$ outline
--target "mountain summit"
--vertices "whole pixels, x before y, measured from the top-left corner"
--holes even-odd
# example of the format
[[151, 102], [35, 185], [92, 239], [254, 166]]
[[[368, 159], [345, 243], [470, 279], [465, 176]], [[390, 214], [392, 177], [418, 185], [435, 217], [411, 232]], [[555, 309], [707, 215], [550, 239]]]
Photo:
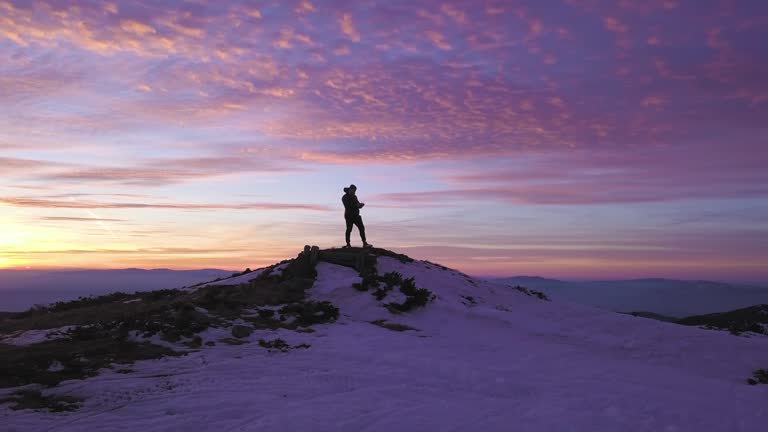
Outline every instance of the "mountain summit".
[[764, 431], [767, 386], [746, 384], [757, 369], [768, 367], [768, 337], [736, 337], [727, 333], [675, 325], [552, 300], [542, 293], [524, 287], [476, 279], [449, 268], [382, 249], [324, 249], [308, 247], [295, 258], [265, 268], [179, 290], [165, 290], [87, 298], [0, 317], [0, 415], [9, 431], [151, 430], [404, 431], [442, 430], [525, 431]]

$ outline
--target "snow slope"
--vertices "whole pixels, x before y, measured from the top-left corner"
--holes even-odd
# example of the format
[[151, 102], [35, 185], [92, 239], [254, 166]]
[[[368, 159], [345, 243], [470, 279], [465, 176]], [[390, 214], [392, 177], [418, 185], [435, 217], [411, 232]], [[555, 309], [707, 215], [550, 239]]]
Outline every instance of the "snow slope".
[[[55, 391], [86, 397], [85, 406], [77, 412], [56, 414], [0, 409], [0, 430], [7, 431], [301, 431], [570, 431], [763, 432], [768, 424], [768, 386], [748, 386], [745, 381], [755, 369], [768, 367], [768, 338], [747, 338], [627, 316], [579, 305], [543, 301], [493, 283], [481, 281], [422, 262], [406, 264], [380, 256], [378, 274], [396, 270], [438, 296], [423, 309], [393, 316], [369, 293], [356, 291], [351, 285], [361, 280], [353, 269], [322, 262], [317, 265], [318, 277], [309, 294], [315, 299], [332, 301], [342, 312], [337, 323], [317, 326], [314, 334], [284, 330], [255, 332], [247, 345], [206, 347], [182, 357], [139, 362], [128, 375], [106, 371], [92, 379], [64, 382]], [[307, 343], [312, 348], [272, 353], [255, 343], [259, 338], [279, 336], [292, 345]], [[418, 330], [394, 332], [369, 323], [378, 318], [410, 326]], [[212, 329], [202, 336], [207, 340], [228, 335], [227, 329]]]
[[641, 311], [679, 318], [695, 315], [723, 312], [761, 304], [768, 304], [768, 288], [706, 281], [687, 281], [663, 279], [649, 279], [606, 281], [564, 281], [533, 277], [512, 277], [497, 281], [513, 285], [520, 285], [543, 291], [553, 297], [572, 302], [590, 305], [618, 312], [626, 312]]

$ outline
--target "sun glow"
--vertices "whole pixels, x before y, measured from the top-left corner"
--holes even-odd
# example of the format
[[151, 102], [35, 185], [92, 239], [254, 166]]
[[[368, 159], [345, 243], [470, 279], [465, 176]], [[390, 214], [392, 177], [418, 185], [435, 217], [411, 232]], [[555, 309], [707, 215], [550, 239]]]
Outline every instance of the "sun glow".
[[23, 233], [20, 231], [18, 226], [11, 224], [0, 224], [0, 269], [12, 267], [19, 264], [14, 259], [1, 256], [5, 253], [18, 251], [24, 243], [23, 238]]
[[0, 224], [0, 248], [5, 249], [12, 248], [16, 248], [20, 246], [23, 242], [24, 233], [20, 226], [13, 224]]
[[0, 269], [7, 268], [12, 266], [12, 263], [10, 259], [0, 257]]
[[61, 247], [65, 247], [67, 243], [54, 232], [39, 229], [15, 223], [0, 223], [0, 269], [5, 268], [12, 268], [23, 267], [29, 264], [30, 260], [27, 255], [31, 253], [37, 253], [44, 250], [54, 243]]

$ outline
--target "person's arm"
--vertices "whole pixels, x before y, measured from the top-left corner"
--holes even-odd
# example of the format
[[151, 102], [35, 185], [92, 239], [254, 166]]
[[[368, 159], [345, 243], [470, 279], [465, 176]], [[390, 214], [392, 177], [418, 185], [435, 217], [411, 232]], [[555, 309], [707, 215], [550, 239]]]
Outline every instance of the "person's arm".
[[364, 205], [364, 203], [359, 202], [359, 201], [357, 197], [358, 196], [354, 196], [354, 203], [355, 205], [358, 209], [363, 207]]

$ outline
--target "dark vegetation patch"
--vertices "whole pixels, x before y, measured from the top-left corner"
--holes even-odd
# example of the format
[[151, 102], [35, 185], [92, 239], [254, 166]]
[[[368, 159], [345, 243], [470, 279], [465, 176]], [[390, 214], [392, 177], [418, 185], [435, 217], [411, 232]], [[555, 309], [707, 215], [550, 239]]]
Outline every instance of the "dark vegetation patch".
[[352, 285], [357, 290], [365, 292], [369, 292], [379, 301], [384, 300], [389, 292], [397, 288], [407, 297], [402, 303], [389, 302], [383, 306], [393, 313], [399, 313], [406, 312], [418, 307], [422, 307], [435, 297], [430, 290], [416, 287], [415, 278], [405, 278], [398, 272], [394, 271], [386, 273], [382, 275], [377, 274], [375, 271], [365, 274], [361, 274], [362, 278], [361, 282]]
[[206, 309], [212, 313], [223, 317], [234, 318], [242, 314], [245, 309], [260, 306], [273, 306], [303, 301], [306, 289], [310, 288], [314, 282], [314, 277], [288, 277], [284, 275], [276, 277], [263, 273], [258, 279], [252, 281], [248, 284], [224, 286], [214, 286], [201, 288], [193, 294], [192, 299], [195, 305]]
[[218, 342], [230, 345], [235, 345], [235, 346], [249, 343], [249, 341], [233, 338], [223, 338], [218, 340]]
[[281, 315], [281, 320], [289, 318], [293, 318], [292, 324], [302, 327], [308, 327], [315, 324], [322, 324], [334, 322], [338, 319], [339, 313], [339, 309], [331, 303], [326, 301], [321, 302], [307, 301], [306, 302], [294, 303], [284, 306], [278, 311]]
[[629, 312], [626, 314], [638, 317], [652, 319], [659, 321], [665, 322], [676, 323], [678, 320], [678, 318], [671, 317], [651, 312], [639, 311], [635, 311], [633, 312]]
[[234, 325], [231, 330], [232, 336], [239, 339], [248, 337], [249, 336], [253, 333], [253, 328], [251, 327], [240, 325]]
[[392, 331], [404, 332], [402, 331], [418, 331], [418, 329], [406, 325], [395, 323], [391, 323], [383, 319], [372, 321], [370, 323]]
[[[47, 307], [38, 307], [22, 313], [9, 314], [0, 319], [0, 333], [73, 326], [62, 338], [24, 346], [0, 345], [0, 387], [12, 387], [35, 383], [51, 387], [66, 379], [82, 379], [96, 374], [99, 369], [108, 367], [114, 363], [129, 364], [135, 361], [184, 354], [155, 344], [133, 341], [134, 336], [145, 337], [158, 336], [166, 341], [181, 343], [192, 350], [202, 348], [203, 341], [199, 333], [212, 326], [228, 326], [230, 320], [257, 308], [257, 316], [251, 319], [256, 328], [283, 328], [296, 329], [337, 320], [339, 310], [330, 303], [305, 301], [305, 292], [314, 282], [316, 271], [307, 258], [302, 255], [288, 263], [281, 274], [273, 274], [271, 267], [247, 284], [203, 287], [195, 291], [163, 290], [130, 294], [115, 293], [99, 297], [87, 297], [68, 302], [60, 302]], [[283, 306], [278, 312], [258, 308], [266, 306]], [[242, 343], [237, 338], [221, 339], [222, 343]]]
[[373, 248], [372, 252], [378, 256], [383, 256], [392, 258], [397, 260], [403, 263], [413, 263], [414, 259], [407, 256], [407, 255], [395, 253], [395, 252], [384, 249], [378, 248]]
[[56, 328], [71, 325], [87, 325], [106, 321], [121, 320], [167, 307], [183, 294], [180, 290], [160, 290], [149, 292], [138, 292], [133, 294], [115, 293], [99, 297], [82, 297], [76, 300], [65, 302], [57, 302], [50, 306], [37, 306], [25, 312], [11, 314], [0, 320], [0, 333], [10, 333], [27, 330]]
[[389, 257], [397, 260], [402, 263], [414, 263], [414, 259], [404, 254], [400, 254], [383, 248], [367, 248], [353, 247], [351, 248], [333, 248], [320, 251], [320, 259], [323, 261], [335, 263], [341, 265], [354, 266], [354, 261], [346, 263], [335, 261], [341, 261], [339, 258], [343, 256], [367, 255], [373, 257], [381, 257], [379, 256]]
[[745, 332], [750, 332], [762, 334], [768, 334], [768, 304], [762, 304], [754, 306], [721, 313], [717, 313], [686, 317], [675, 321], [679, 324], [693, 326], [699, 326], [710, 329], [722, 330], [726, 330], [735, 335], [740, 335]]
[[277, 350], [285, 352], [290, 349], [290, 345], [280, 338], [277, 338], [273, 340], [259, 339], [259, 345], [264, 348], [271, 350]]
[[272, 340], [260, 339], [259, 341], [259, 345], [264, 348], [268, 349], [270, 351], [277, 351], [286, 352], [292, 349], [306, 349], [312, 347], [307, 344], [301, 344], [294, 346], [290, 345], [280, 338], [277, 338]]
[[314, 331], [309, 327], [316, 324], [323, 324], [335, 322], [339, 316], [339, 309], [331, 303], [326, 301], [321, 302], [311, 301], [302, 301], [286, 304], [276, 311], [271, 309], [257, 309], [255, 314], [244, 315], [240, 318], [250, 323], [257, 329], [264, 329], [275, 330], [281, 328], [308, 333]]
[[397, 272], [390, 272], [383, 275], [379, 275], [374, 271], [362, 275], [362, 279], [360, 283], [353, 284], [354, 288], [360, 291], [369, 292], [379, 301], [383, 300], [389, 292], [402, 283], [403, 279], [401, 274]]
[[[329, 302], [305, 301], [305, 291], [313, 285], [317, 274], [315, 268], [319, 253], [314, 251], [313, 259], [306, 253], [266, 268], [246, 284], [206, 286], [200, 283], [195, 291], [170, 289], [129, 294], [120, 292], [97, 297], [82, 297], [76, 300], [35, 307], [25, 312], [0, 314], [0, 334], [73, 326], [62, 338], [24, 346], [0, 345], [0, 387], [12, 387], [33, 384], [52, 386], [69, 379], [83, 379], [97, 374], [99, 369], [121, 364], [118, 374], [131, 371], [125, 366], [137, 361], [185, 354], [159, 345], [134, 340], [133, 336], [146, 337], [157, 336], [169, 342], [180, 343], [191, 349], [214, 345], [214, 341], [203, 341], [199, 333], [213, 326], [229, 326], [232, 319], [243, 318], [256, 329], [281, 328], [310, 332], [312, 325], [333, 322], [339, 317], [339, 310]], [[356, 266], [363, 276], [369, 276], [358, 289], [369, 290], [383, 300], [387, 292], [397, 287], [408, 297], [402, 304], [389, 303], [385, 306], [393, 312], [403, 312], [428, 303], [431, 293], [416, 287], [413, 281], [393, 272], [379, 277], [376, 273], [375, 256], [389, 256], [405, 263], [414, 262], [410, 257], [381, 249], [365, 251], [371, 258], [355, 261]], [[48, 399], [31, 393], [15, 397], [17, 405], [61, 407], [56, 398]], [[235, 337], [220, 339], [220, 343], [239, 345], [247, 342]], [[276, 341], [264, 341], [268, 349], [282, 350], [287, 348]], [[279, 274], [274, 270], [280, 265], [286, 265]], [[248, 269], [234, 276], [252, 273]], [[286, 349], [309, 347], [304, 344]], [[391, 328], [399, 325], [387, 323]]]
[[391, 313], [401, 313], [410, 311], [416, 308], [425, 306], [428, 302], [436, 297], [432, 292], [426, 289], [416, 287], [413, 277], [403, 280], [400, 286], [401, 293], [405, 295], [406, 299], [401, 303], [390, 302], [384, 305]]
[[280, 316], [274, 310], [268, 309], [258, 309], [256, 315], [251, 314], [241, 316], [242, 319], [251, 323], [254, 329], [264, 329], [275, 330], [281, 328], [287, 328], [292, 327], [286, 323], [284, 319], [280, 321]]
[[381, 301], [385, 298], [388, 292], [393, 288], [389, 287], [385, 287], [387, 286], [380, 288], [376, 289], [373, 293], [373, 296], [377, 299], [375, 300]]
[[635, 316], [647, 318], [689, 326], [696, 326], [707, 329], [728, 331], [734, 335], [741, 335], [748, 332], [752, 333], [768, 335], [768, 305], [763, 304], [725, 312], [691, 316], [683, 318], [678, 318], [670, 317], [650, 312], [631, 312], [627, 314]]
[[190, 341], [184, 342], [184, 345], [191, 349], [198, 349], [202, 347], [203, 341], [200, 335], [194, 335]]
[[250, 268], [246, 268], [243, 272], [238, 272], [234, 273], [229, 277], [232, 278], [243, 276], [252, 273], [252, 271]]
[[47, 307], [37, 307], [25, 312], [10, 314], [0, 320], [0, 333], [6, 334], [24, 330], [56, 328], [71, 325], [78, 326], [96, 325], [105, 330], [136, 330], [149, 335], [161, 333], [171, 342], [183, 337], [188, 337], [214, 324], [220, 324], [222, 319], [238, 317], [245, 309], [261, 306], [278, 305], [303, 302], [306, 290], [314, 283], [316, 271], [303, 260], [298, 258], [291, 261], [279, 276], [273, 276], [270, 267], [261, 273], [258, 278], [247, 284], [203, 287], [195, 291], [163, 290], [130, 294], [116, 293], [98, 297], [88, 297], [66, 302], [59, 302]]
[[177, 289], [162, 289], [158, 290], [141, 292], [136, 292], [132, 294], [121, 292], [117, 292], [99, 296], [82, 296], [74, 300], [56, 302], [50, 305], [35, 305], [27, 311], [15, 314], [12, 316], [1, 318], [23, 318], [29, 316], [42, 315], [86, 308], [94, 306], [100, 306], [120, 302], [128, 302], [132, 303], [144, 301], [152, 302], [177, 296], [181, 291]]
[[550, 300], [546, 294], [540, 291], [535, 290], [528, 288], [520, 286], [516, 286], [512, 288], [528, 296], [530, 296], [538, 298], [542, 300], [548, 301]]
[[15, 387], [34, 383], [53, 387], [62, 381], [70, 379], [83, 379], [97, 374], [98, 369], [109, 367], [113, 363], [129, 364], [139, 360], [154, 359], [166, 356], [175, 356], [181, 354], [156, 344], [131, 342], [124, 339], [88, 333], [83, 333], [69, 338], [56, 340], [25, 346], [0, 345], [0, 387]]
[[0, 399], [0, 403], [13, 403], [10, 408], [14, 410], [32, 409], [33, 410], [47, 410], [53, 412], [61, 412], [77, 410], [81, 405], [82, 399], [72, 396], [52, 395], [44, 395], [38, 390], [20, 390], [15, 392], [8, 398], [4, 399]]
[[759, 369], [753, 372], [753, 377], [747, 380], [748, 384], [752, 385], [763, 384], [768, 384], [768, 370], [764, 369]]
[[373, 273], [369, 273], [361, 276], [362, 278], [361, 282], [353, 284], [353, 288], [359, 291], [366, 292], [372, 289], [378, 288], [380, 284], [380, 278], [377, 274]]

